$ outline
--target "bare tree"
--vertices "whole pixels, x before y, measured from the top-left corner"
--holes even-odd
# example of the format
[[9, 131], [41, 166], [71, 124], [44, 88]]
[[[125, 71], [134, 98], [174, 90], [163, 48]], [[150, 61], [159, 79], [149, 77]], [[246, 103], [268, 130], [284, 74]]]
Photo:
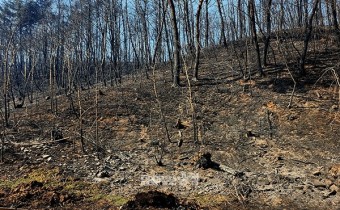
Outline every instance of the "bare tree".
[[173, 0], [168, 0], [169, 5], [170, 9], [171, 18], [173, 37], [173, 45], [174, 49], [173, 56], [174, 63], [173, 70], [173, 86], [178, 87], [180, 84], [180, 67], [181, 69], [180, 62], [180, 55], [181, 47], [177, 22], [175, 5]]
[[220, 18], [221, 26], [221, 42], [224, 47], [228, 46], [227, 45], [226, 37], [225, 32], [225, 26], [224, 19], [223, 15], [222, 8], [221, 0], [216, 0], [217, 2], [218, 10]]
[[328, 0], [328, 4], [330, 4], [331, 10], [332, 15], [333, 25], [337, 38], [337, 43], [339, 47], [340, 45], [340, 32], [338, 20], [338, 15], [336, 5], [336, 0]]
[[254, 0], [248, 0], [248, 5], [249, 21], [252, 34], [254, 44], [255, 44], [256, 55], [257, 61], [257, 69], [260, 75], [260, 76], [264, 76], [264, 74], [261, 63], [261, 58], [259, 44], [257, 34], [256, 26], [255, 9], [255, 5]]
[[272, 0], [266, 0], [265, 14], [266, 24], [266, 31], [264, 44], [263, 57], [263, 65], [266, 66], [267, 64], [267, 59], [269, 46], [270, 42], [271, 32], [271, 10]]
[[196, 13], [195, 30], [195, 45], [196, 51], [195, 58], [194, 75], [193, 80], [196, 81], [198, 80], [198, 73], [199, 63], [201, 47], [200, 44], [200, 21], [201, 11], [203, 3], [203, 0], [200, 0], [199, 3], [198, 8]]
[[308, 18], [308, 10], [306, 7], [305, 15], [305, 19], [304, 44], [302, 53], [300, 58], [299, 65], [299, 73], [301, 76], [306, 75], [305, 64], [307, 55], [308, 45], [312, 34], [313, 26], [313, 20], [314, 16], [316, 13], [319, 3], [320, 0], [314, 0], [313, 7], [311, 13]]

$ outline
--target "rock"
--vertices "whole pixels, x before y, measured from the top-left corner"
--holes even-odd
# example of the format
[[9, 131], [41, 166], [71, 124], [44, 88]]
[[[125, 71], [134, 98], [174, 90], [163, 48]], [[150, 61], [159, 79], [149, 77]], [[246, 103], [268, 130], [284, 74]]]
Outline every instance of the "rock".
[[233, 175], [237, 177], [242, 177], [244, 174], [244, 172], [240, 172], [236, 170], [222, 164], [219, 165], [220, 170], [221, 170], [228, 173]]
[[340, 164], [334, 164], [334, 165], [330, 167], [329, 173], [332, 177], [336, 178], [340, 177]]
[[207, 152], [202, 155], [201, 156], [197, 161], [196, 164], [198, 168], [200, 168], [207, 169], [211, 167], [212, 163], [211, 159], [212, 155], [208, 152]]
[[104, 159], [106, 162], [110, 162], [110, 161], [112, 158], [112, 156], [110, 155]]
[[253, 138], [258, 137], [260, 136], [255, 134], [250, 130], [249, 130], [245, 133], [245, 137], [249, 138]]
[[115, 183], [120, 184], [123, 184], [127, 182], [127, 180], [123, 177], [123, 178], [117, 179], [113, 182]]
[[315, 180], [312, 181], [313, 186], [316, 188], [326, 188], [326, 185], [323, 181], [315, 179]]
[[258, 191], [264, 191], [262, 192], [267, 191], [274, 191], [275, 189], [273, 185], [266, 185], [258, 187], [257, 188]]
[[267, 148], [268, 146], [268, 144], [266, 140], [257, 139], [255, 142], [255, 145], [261, 148]]
[[332, 184], [333, 186], [333, 182], [329, 179], [325, 179], [324, 182], [325, 183], [327, 188], [329, 188]]
[[207, 182], [207, 179], [206, 178], [202, 179], [204, 178], [200, 178], [199, 177], [198, 182]]
[[300, 190], [304, 190], [305, 186], [303, 185], [296, 185], [298, 186], [293, 186], [294, 188]]
[[314, 176], [320, 176], [321, 175], [321, 171], [319, 170], [317, 170], [312, 173]]
[[94, 180], [92, 181], [99, 182], [106, 182], [110, 180], [107, 178], [100, 178], [96, 177], [92, 179]]
[[50, 155], [42, 155], [42, 159], [43, 157], [45, 159], [50, 157]]
[[268, 179], [264, 178], [259, 178], [257, 182], [257, 184], [262, 186], [266, 185], [270, 185], [270, 183]]
[[150, 146], [155, 146], [153, 147], [158, 146], [160, 145], [160, 144], [159, 140], [153, 140], [150, 142]]
[[49, 163], [52, 159], [52, 157], [48, 157], [47, 160]]
[[109, 175], [108, 171], [104, 170], [105, 171], [101, 171], [96, 174], [96, 177], [101, 178], [106, 178], [111, 176]]
[[339, 187], [333, 184], [334, 185], [332, 185], [329, 187], [330, 191], [340, 192], [339, 191]]
[[51, 138], [54, 140], [62, 140], [63, 138], [63, 134], [61, 130], [57, 128], [53, 128], [55, 129], [52, 129], [51, 134]]
[[212, 173], [208, 173], [206, 176], [211, 179], [215, 177], [214, 176]]
[[303, 190], [305, 193], [309, 190], [310, 190], [312, 186], [308, 185], [304, 185]]
[[333, 190], [334, 191], [331, 190], [329, 191], [324, 192], [323, 197], [325, 199], [330, 197], [331, 196], [337, 195], [336, 194], [337, 192]]
[[332, 105], [331, 108], [331, 110], [336, 111], [334, 110], [338, 110], [339, 106], [338, 108], [338, 105]]

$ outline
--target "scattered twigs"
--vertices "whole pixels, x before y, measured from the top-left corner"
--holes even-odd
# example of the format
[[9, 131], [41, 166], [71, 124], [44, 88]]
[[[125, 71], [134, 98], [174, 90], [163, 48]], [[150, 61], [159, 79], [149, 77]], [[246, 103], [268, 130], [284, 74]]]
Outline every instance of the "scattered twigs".
[[55, 140], [46, 141], [40, 142], [24, 143], [20, 143], [14, 142], [9, 140], [10, 143], [16, 146], [27, 146], [40, 145], [53, 143], [60, 142], [70, 139], [69, 137], [66, 137], [61, 139]]
[[[338, 106], [340, 109], [340, 81], [339, 76], [335, 69], [335, 67], [328, 67], [330, 68], [326, 68], [322, 74], [318, 79], [313, 86], [314, 88], [315, 86], [327, 72], [331, 71], [334, 77], [334, 78], [339, 90], [338, 91]], [[332, 120], [330, 124], [331, 124], [332, 127], [333, 122], [336, 121], [337, 115], [338, 117], [339, 112], [338, 111], [335, 115], [334, 119]]]
[[190, 107], [191, 113], [192, 123], [193, 125], [194, 143], [198, 143], [198, 134], [197, 129], [196, 116], [196, 112], [194, 102], [194, 97], [193, 92], [191, 86], [191, 84], [188, 73], [188, 68], [186, 62], [182, 62], [184, 63], [184, 67], [186, 78], [188, 85], [188, 95]]
[[330, 68], [326, 68], [323, 73], [318, 79], [313, 86], [314, 88], [316, 85], [322, 78], [327, 72], [331, 71], [335, 79], [336, 83], [337, 84], [339, 88], [338, 93], [338, 104], [340, 107], [340, 81], [339, 76], [334, 67], [328, 67]]
[[277, 37], [278, 48], [279, 52], [283, 55], [285, 62], [284, 61], [287, 70], [294, 84], [293, 89], [290, 96], [289, 103], [287, 107], [290, 108], [292, 107], [293, 98], [295, 93], [296, 87], [297, 82], [296, 81], [288, 65], [288, 59], [286, 55], [281, 48], [281, 45], [279, 40], [279, 36], [277, 36], [278, 38]]
[[106, 149], [102, 147], [95, 142], [91, 141], [93, 140], [90, 140], [94, 138], [89, 139], [91, 138], [87, 138], [84, 134], [79, 134], [81, 133], [76, 132], [76, 134], [80, 135], [78, 136], [83, 135], [82, 138], [83, 143], [85, 143], [85, 140], [88, 144], [89, 142], [92, 146], [100, 151], [104, 152], [105, 150]]

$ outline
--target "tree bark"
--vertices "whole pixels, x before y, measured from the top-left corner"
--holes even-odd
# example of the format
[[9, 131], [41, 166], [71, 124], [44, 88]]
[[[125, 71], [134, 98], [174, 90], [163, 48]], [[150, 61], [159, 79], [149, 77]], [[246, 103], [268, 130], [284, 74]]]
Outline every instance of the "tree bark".
[[267, 64], [267, 60], [268, 50], [270, 42], [271, 30], [271, 10], [272, 0], [267, 0], [267, 4], [265, 9], [266, 15], [266, 31], [264, 47], [263, 64], [265, 67]]
[[255, 44], [257, 60], [257, 69], [260, 75], [260, 76], [264, 76], [264, 73], [262, 69], [261, 60], [260, 51], [257, 34], [255, 18], [255, 5], [254, 0], [248, 0], [248, 6], [250, 22], [250, 26], [253, 38], [254, 44]]
[[200, 55], [200, 22], [200, 18], [203, 1], [204, 0], [200, 0], [199, 3], [196, 15], [196, 25], [195, 30], [196, 28], [195, 35], [195, 45], [196, 51], [195, 60], [194, 75], [193, 80], [196, 81], [198, 80], [198, 71]]
[[311, 14], [308, 19], [308, 14], [306, 14], [305, 32], [304, 43], [303, 51], [301, 55], [299, 68], [299, 72], [300, 76], [302, 76], [306, 75], [305, 64], [307, 55], [308, 45], [311, 37], [313, 26], [313, 19], [319, 4], [319, 1], [321, 0], [315, 0], [313, 6], [313, 8]]
[[168, 1], [170, 8], [171, 20], [172, 24], [173, 38], [174, 56], [173, 77], [173, 86], [178, 87], [176, 86], [180, 86], [180, 77], [179, 79], [180, 71], [180, 53], [181, 47], [180, 43], [178, 27], [177, 25], [176, 12], [174, 2], [173, 0], [168, 0]]
[[206, 5], [205, 10], [205, 47], [208, 47], [209, 45], [209, 23], [210, 25], [209, 20], [209, 13], [208, 8], [209, 0], [205, 0]]
[[220, 18], [221, 24], [221, 41], [224, 47], [227, 47], [227, 43], [226, 39], [225, 30], [224, 20], [222, 11], [221, 0], [217, 0], [217, 4]]
[[336, 0], [329, 0], [329, 1], [331, 8], [332, 13], [333, 25], [335, 32], [335, 33], [337, 37], [337, 45], [340, 46], [340, 31], [338, 22], [338, 18], [336, 4]]

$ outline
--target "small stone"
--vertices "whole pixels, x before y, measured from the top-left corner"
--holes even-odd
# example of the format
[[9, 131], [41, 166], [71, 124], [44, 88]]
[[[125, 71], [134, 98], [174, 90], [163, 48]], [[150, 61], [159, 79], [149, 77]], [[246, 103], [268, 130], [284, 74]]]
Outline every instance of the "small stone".
[[320, 176], [321, 175], [321, 171], [319, 170], [315, 171], [312, 173], [314, 176]]
[[50, 157], [50, 155], [42, 155], [42, 159], [43, 157], [45, 159]]
[[334, 185], [331, 185], [329, 189], [330, 189], [330, 191], [340, 192], [339, 191], [339, 187], [333, 184]]
[[121, 171], [125, 171], [127, 169], [124, 167], [119, 167], [120, 172]]
[[109, 156], [105, 158], [105, 161], [109, 162], [111, 159], [112, 158], [110, 154]]
[[160, 144], [159, 140], [153, 140], [150, 142], [150, 146], [159, 146]]
[[106, 182], [110, 180], [107, 178], [100, 178], [96, 177], [92, 179], [94, 180], [94, 181], [99, 183], [102, 182]]
[[309, 185], [304, 185], [303, 190], [305, 192], [306, 192], [312, 187]]
[[313, 180], [312, 183], [314, 186], [314, 187], [319, 188], [326, 188], [326, 184], [322, 181], [318, 180]]
[[336, 194], [337, 192], [333, 190], [334, 191], [330, 190], [332, 191], [328, 191], [324, 192], [323, 197], [325, 199], [330, 197], [331, 196], [337, 195]]
[[327, 186], [329, 188], [332, 184], [333, 186], [333, 182], [329, 179], [325, 179], [324, 182], [326, 184], [326, 188]]
[[122, 184], [127, 182], [128, 181], [124, 178], [119, 178], [121, 179], [118, 179], [114, 181], [113, 182], [113, 183]]
[[255, 145], [261, 148], [267, 148], [268, 146], [268, 144], [266, 140], [257, 139], [255, 142]]
[[52, 159], [52, 157], [48, 157], [47, 160], [49, 163]]
[[215, 177], [214, 176], [212, 173], [208, 173], [206, 176], [211, 179]]
[[338, 110], [339, 106], [338, 108], [338, 105], [332, 105], [331, 110]]
[[277, 160], [281, 161], [285, 159], [281, 156], [279, 156], [278, 155]]
[[96, 176], [99, 178], [105, 178], [110, 176], [108, 172], [106, 171], [102, 171], [98, 172]]
[[335, 178], [340, 177], [340, 164], [335, 164], [330, 168], [329, 173], [329, 174]]
[[300, 190], [304, 190], [304, 187], [306, 186], [300, 185], [296, 185], [298, 186], [294, 186], [294, 188]]

